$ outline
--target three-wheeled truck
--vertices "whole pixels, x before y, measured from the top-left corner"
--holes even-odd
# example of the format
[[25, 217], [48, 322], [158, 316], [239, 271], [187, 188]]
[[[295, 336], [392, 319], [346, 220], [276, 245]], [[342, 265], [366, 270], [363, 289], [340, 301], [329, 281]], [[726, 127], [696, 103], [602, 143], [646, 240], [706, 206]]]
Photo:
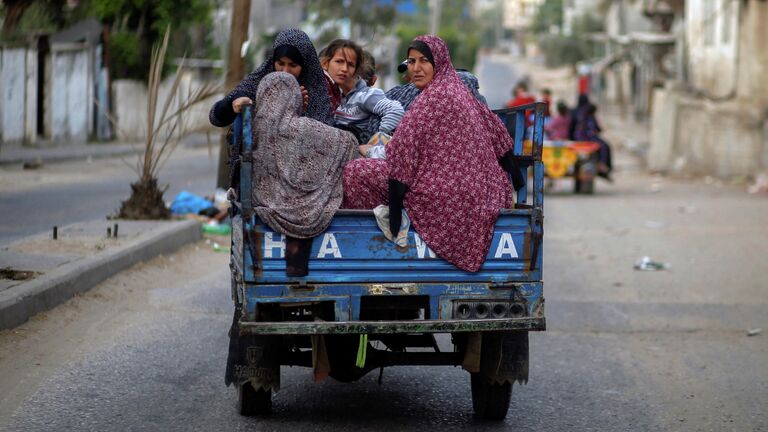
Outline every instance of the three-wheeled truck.
[[[303, 366], [328, 370], [331, 377], [349, 383], [371, 371], [397, 365], [461, 366], [468, 371], [474, 411], [481, 418], [502, 419], [507, 415], [513, 382], [528, 382], [528, 332], [545, 330], [544, 303], [542, 283], [543, 196], [542, 129], [544, 104], [534, 104], [496, 111], [513, 138], [519, 166], [529, 184], [517, 191], [515, 207], [501, 211], [486, 261], [477, 273], [463, 272], [434, 254], [413, 229], [404, 248], [387, 240], [376, 224], [372, 210], [338, 210], [329, 228], [314, 240], [306, 277], [286, 277], [284, 237], [263, 224], [253, 212], [251, 201], [251, 114], [248, 109], [236, 120], [234, 147], [240, 183], [232, 206], [232, 296], [239, 314], [239, 325], [233, 326], [239, 333], [242, 362], [234, 367], [240, 414], [249, 415], [270, 413], [272, 392], [279, 388], [280, 366]], [[524, 114], [527, 109], [535, 112], [531, 152], [523, 153]], [[441, 352], [434, 336], [438, 333], [451, 335], [453, 350]]]

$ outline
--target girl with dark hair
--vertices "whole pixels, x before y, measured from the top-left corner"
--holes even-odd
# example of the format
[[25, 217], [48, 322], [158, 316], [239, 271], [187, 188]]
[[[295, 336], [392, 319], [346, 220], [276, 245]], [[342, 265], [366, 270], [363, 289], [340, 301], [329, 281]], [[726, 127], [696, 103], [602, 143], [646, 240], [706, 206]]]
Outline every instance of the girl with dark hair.
[[358, 45], [351, 41], [345, 40], [335, 40], [324, 51], [321, 61], [329, 75], [342, 91], [342, 99], [334, 114], [336, 126], [353, 132], [361, 145], [359, 149], [360, 154], [367, 157], [383, 157], [369, 153], [374, 146], [367, 143], [370, 137], [367, 127], [371, 116], [377, 116], [381, 118], [377, 132], [384, 134], [386, 141], [394, 131], [403, 115], [404, 111], [400, 103], [387, 98], [382, 90], [368, 86], [367, 82], [359, 77], [364, 56], [363, 52]]
[[327, 88], [331, 101], [332, 108], [331, 115], [335, 112], [336, 108], [341, 104], [343, 95], [342, 87], [347, 80], [355, 76], [363, 61], [363, 52], [361, 47], [351, 40], [341, 39], [334, 40], [319, 53], [320, 60], [324, 73]]

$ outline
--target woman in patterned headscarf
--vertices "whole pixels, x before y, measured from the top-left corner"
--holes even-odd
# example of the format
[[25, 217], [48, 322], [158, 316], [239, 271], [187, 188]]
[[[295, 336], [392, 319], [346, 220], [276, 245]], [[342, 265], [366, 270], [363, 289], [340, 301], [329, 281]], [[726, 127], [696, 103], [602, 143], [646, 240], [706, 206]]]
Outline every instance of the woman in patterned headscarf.
[[357, 141], [351, 133], [323, 124], [313, 119], [300, 116], [302, 103], [301, 93], [296, 79], [285, 72], [274, 72], [262, 79], [257, 91], [253, 123], [254, 148], [253, 153], [253, 188], [252, 201], [259, 218], [274, 230], [290, 237], [305, 239], [313, 237], [325, 231], [342, 200], [342, 185], [341, 180], [344, 166], [357, 150]]
[[329, 125], [333, 124], [333, 118], [330, 98], [325, 82], [324, 73], [319, 61], [315, 48], [306, 33], [298, 29], [287, 29], [280, 32], [275, 38], [272, 55], [258, 68], [237, 85], [226, 97], [214, 104], [209, 113], [209, 121], [215, 126], [224, 127], [232, 124], [242, 105], [251, 103], [255, 97], [258, 86], [263, 77], [272, 72], [276, 71], [276, 66], [286, 72], [296, 71], [296, 66], [301, 67], [297, 79], [306, 92], [306, 104], [304, 115]]
[[[287, 275], [295, 277], [307, 276], [312, 239], [327, 228], [342, 199], [341, 180], [344, 165], [357, 151], [357, 141], [352, 134], [301, 115], [303, 100], [299, 84], [293, 76], [284, 72], [269, 73], [262, 78], [256, 92], [253, 122], [253, 183], [252, 202], [259, 219], [275, 231], [286, 236], [285, 254]], [[248, 375], [264, 371], [255, 367], [248, 355], [250, 348], [266, 349], [275, 339], [253, 335], [240, 335], [239, 324], [243, 311], [242, 303], [236, 303], [230, 334], [230, 341], [225, 380], [227, 384], [242, 385], [248, 381], [258, 389], [270, 390], [279, 388], [279, 372], [271, 375], [272, 358], [267, 358], [259, 365], [271, 373], [264, 375]]]
[[512, 206], [512, 185], [505, 171], [512, 174], [515, 189], [523, 186], [524, 180], [514, 160], [512, 140], [498, 117], [476, 99], [463, 83], [452, 66], [447, 46], [442, 39], [431, 35], [418, 37], [409, 45], [408, 65], [412, 83], [421, 89], [421, 94], [411, 105], [387, 147], [387, 159], [358, 159], [347, 164], [344, 175], [344, 208], [370, 208], [388, 202], [390, 207], [390, 231], [399, 232], [401, 211], [403, 204], [414, 228], [433, 251], [459, 268], [471, 272], [478, 271], [489, 249], [495, 222], [501, 209]]

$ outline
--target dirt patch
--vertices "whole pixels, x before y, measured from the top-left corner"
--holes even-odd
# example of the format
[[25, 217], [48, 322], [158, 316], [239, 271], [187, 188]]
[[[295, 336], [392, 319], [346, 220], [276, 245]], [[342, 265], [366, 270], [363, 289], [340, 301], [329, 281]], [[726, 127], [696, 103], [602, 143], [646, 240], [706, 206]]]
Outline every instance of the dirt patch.
[[7, 267], [0, 269], [0, 279], [4, 279], [18, 281], [22, 281], [32, 279], [39, 275], [41, 273], [30, 271], [16, 270], [10, 267]]
[[131, 184], [132, 193], [128, 200], [122, 202], [118, 217], [123, 219], [144, 220], [161, 220], [170, 218], [170, 211], [166, 206], [163, 198], [164, 192], [168, 188], [160, 189], [156, 178], [148, 178]]
[[83, 256], [91, 256], [108, 247], [119, 245], [120, 240], [103, 238], [104, 237], [82, 237], [78, 236], [77, 238], [60, 238], [56, 240], [48, 238], [40, 238], [27, 240], [11, 246], [7, 249], [23, 253], [53, 255], [58, 254], [69, 254]]

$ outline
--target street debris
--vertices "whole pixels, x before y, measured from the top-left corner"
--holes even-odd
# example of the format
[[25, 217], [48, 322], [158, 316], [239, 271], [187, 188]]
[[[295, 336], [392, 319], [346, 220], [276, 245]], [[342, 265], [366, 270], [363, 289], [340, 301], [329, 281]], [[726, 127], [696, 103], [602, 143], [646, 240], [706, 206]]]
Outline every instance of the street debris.
[[1, 269], [0, 270], [0, 279], [12, 280], [16, 281], [20, 281], [32, 279], [38, 275], [38, 272], [28, 271], [24, 271], [16, 270], [10, 267], [6, 267]]
[[39, 169], [43, 167], [43, 163], [41, 158], [36, 158], [38, 159], [23, 162], [22, 167], [22, 168], [26, 170], [30, 170]]
[[768, 193], [768, 174], [759, 174], [756, 178], [754, 183], [748, 186], [747, 191], [751, 194], [764, 193]]
[[695, 212], [696, 211], [696, 207], [692, 205], [685, 205], [683, 206], [678, 206], [678, 212], [682, 214], [691, 214]]
[[644, 256], [635, 262], [634, 269], [640, 271], [656, 271], [665, 270], [671, 268], [671, 264], [661, 262], [653, 261], [649, 256]]
[[662, 184], [657, 182], [655, 182], [651, 184], [650, 189], [651, 192], [656, 193], [661, 192], [662, 188]]
[[645, 226], [648, 228], [657, 229], [663, 228], [666, 224], [664, 222], [658, 221], [649, 220], [645, 222]]
[[213, 241], [212, 250], [216, 252], [227, 252], [227, 254], [230, 250], [228, 247], [224, 247], [219, 244], [220, 243], [214, 242]]
[[747, 336], [755, 336], [759, 335], [762, 331], [762, 329], [760, 328], [755, 328], [753, 329], [749, 329], [747, 332]]
[[218, 235], [229, 235], [231, 232], [231, 226], [227, 224], [221, 224], [213, 219], [208, 222], [202, 225], [202, 232], [204, 233]]

